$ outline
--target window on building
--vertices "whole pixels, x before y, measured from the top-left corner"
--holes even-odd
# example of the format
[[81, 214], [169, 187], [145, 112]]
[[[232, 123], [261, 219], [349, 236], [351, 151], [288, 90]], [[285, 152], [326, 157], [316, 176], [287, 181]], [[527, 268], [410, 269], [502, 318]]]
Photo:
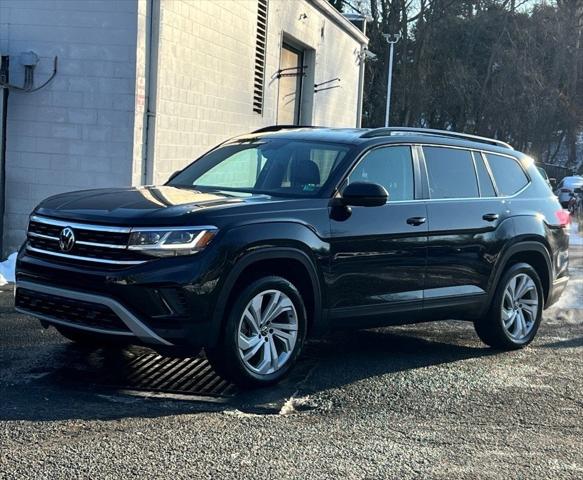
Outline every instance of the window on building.
[[395, 201], [412, 200], [414, 197], [414, 184], [413, 161], [410, 147], [406, 146], [389, 147], [377, 148], [368, 153], [350, 174], [348, 179], [348, 183], [359, 182], [368, 182], [380, 184], [389, 192], [389, 201]]
[[527, 185], [529, 180], [517, 160], [509, 157], [488, 153], [486, 156], [500, 195], [505, 196], [513, 195]]
[[436, 147], [423, 147], [424, 154], [427, 168], [430, 193], [430, 198], [436, 199], [457, 198], [466, 198], [479, 197], [478, 186], [472, 155], [470, 151], [459, 149]]
[[253, 111], [259, 114], [263, 114], [264, 89], [265, 79], [265, 66], [267, 39], [267, 26], [268, 4], [268, 0], [258, 0], [257, 25], [255, 52], [254, 79], [253, 102]]
[[476, 168], [480, 190], [481, 197], [495, 197], [496, 193], [489, 173], [487, 169], [482, 156], [480, 152], [474, 152], [474, 157], [476, 164]]

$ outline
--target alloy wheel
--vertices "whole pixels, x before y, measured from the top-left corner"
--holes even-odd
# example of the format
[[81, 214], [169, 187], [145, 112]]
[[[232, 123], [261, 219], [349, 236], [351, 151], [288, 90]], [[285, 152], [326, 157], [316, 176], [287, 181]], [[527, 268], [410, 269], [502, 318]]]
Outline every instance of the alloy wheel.
[[530, 276], [524, 273], [520, 273], [511, 277], [505, 289], [501, 309], [503, 327], [510, 338], [515, 342], [519, 343], [526, 340], [535, 326], [539, 308], [539, 297], [535, 282]]
[[247, 305], [240, 318], [238, 332], [238, 349], [239, 355], [246, 368], [255, 374], [264, 375], [272, 374], [282, 368], [289, 360], [294, 350], [298, 335], [298, 317], [296, 309], [292, 301], [283, 291], [271, 289], [259, 293], [253, 297]]

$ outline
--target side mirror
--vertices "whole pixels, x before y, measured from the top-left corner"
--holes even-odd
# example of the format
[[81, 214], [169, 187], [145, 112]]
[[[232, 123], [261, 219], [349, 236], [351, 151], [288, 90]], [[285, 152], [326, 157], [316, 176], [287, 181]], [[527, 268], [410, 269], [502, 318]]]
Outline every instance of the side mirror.
[[350, 206], [362, 206], [366, 207], [381, 206], [386, 204], [390, 195], [385, 188], [379, 184], [364, 182], [355, 182], [348, 185], [342, 192], [342, 204]]
[[182, 170], [178, 170], [174, 172], [173, 172], [170, 176], [168, 180], [168, 182], [169, 182], [175, 178], [179, 173], [181, 173]]

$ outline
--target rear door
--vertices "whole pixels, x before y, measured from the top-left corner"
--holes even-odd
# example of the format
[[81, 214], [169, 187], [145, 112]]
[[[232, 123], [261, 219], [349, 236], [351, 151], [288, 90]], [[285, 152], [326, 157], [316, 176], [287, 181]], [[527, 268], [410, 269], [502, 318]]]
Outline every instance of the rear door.
[[[351, 323], [360, 326], [391, 323], [394, 315], [403, 322], [403, 311], [421, 311], [426, 260], [427, 227], [426, 220], [427, 214], [425, 204], [422, 199], [417, 158], [413, 154], [412, 146], [398, 146], [375, 147], [364, 156], [347, 178], [346, 184], [352, 182], [373, 182], [383, 185], [389, 193], [389, 201], [382, 207], [352, 207], [341, 212], [331, 212], [331, 274], [329, 280], [330, 315], [333, 324]], [[404, 320], [413, 319], [411, 314]]]
[[419, 151], [424, 160], [429, 198], [427, 202], [428, 226], [428, 260], [424, 296], [424, 310], [442, 309], [445, 316], [455, 314], [451, 307], [481, 304], [485, 299], [488, 281], [497, 255], [505, 238], [512, 235], [511, 222], [504, 222], [510, 215], [504, 200], [498, 197], [488, 166], [480, 152], [460, 148], [437, 146], [422, 146]]

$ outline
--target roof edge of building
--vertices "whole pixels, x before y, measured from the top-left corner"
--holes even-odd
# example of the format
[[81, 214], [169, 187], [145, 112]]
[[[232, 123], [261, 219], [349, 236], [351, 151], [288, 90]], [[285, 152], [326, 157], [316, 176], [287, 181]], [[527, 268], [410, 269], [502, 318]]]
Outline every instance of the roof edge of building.
[[308, 0], [308, 2], [312, 4], [320, 11], [361, 44], [368, 45], [369, 41], [368, 37], [337, 10], [326, 0]]

